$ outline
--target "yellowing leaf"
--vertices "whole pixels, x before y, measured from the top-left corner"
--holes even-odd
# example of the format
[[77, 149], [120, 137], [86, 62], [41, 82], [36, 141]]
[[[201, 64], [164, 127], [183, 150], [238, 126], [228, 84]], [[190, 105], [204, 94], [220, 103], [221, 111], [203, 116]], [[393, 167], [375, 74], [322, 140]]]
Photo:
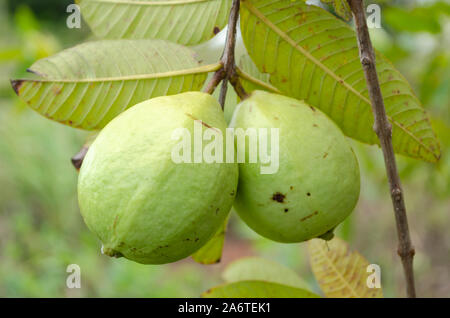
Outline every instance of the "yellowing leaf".
[[242, 258], [235, 261], [228, 265], [222, 275], [225, 281], [229, 283], [240, 281], [244, 281], [255, 280], [276, 283], [293, 287], [305, 289], [309, 288], [306, 282], [294, 271], [276, 262], [260, 257], [249, 257], [245, 258]]
[[[242, 0], [241, 11], [241, 32], [248, 52], [259, 71], [270, 75], [270, 83], [285, 94], [306, 101], [310, 104], [319, 108], [338, 124], [347, 136], [369, 144], [379, 144], [378, 138], [373, 130], [373, 114], [364, 74], [360, 61], [355, 32], [344, 22], [320, 7], [305, 4], [303, 1], [277, 0]], [[429, 119], [408, 83], [386, 58], [377, 53], [377, 68], [388, 117], [393, 127], [393, 146], [396, 153], [430, 161], [437, 161], [440, 155], [439, 144], [432, 130]]]
[[90, 130], [100, 129], [116, 116], [128, 108], [138, 103], [154, 97], [176, 94], [187, 91], [201, 90], [208, 72], [217, 70], [219, 64], [201, 66], [197, 60], [193, 51], [186, 47], [162, 40], [105, 40], [107, 41], [90, 42], [65, 50], [51, 57], [39, 60], [30, 67], [29, 71], [35, 74], [36, 78], [13, 80], [12, 85], [18, 96], [39, 113], [53, 120], [75, 127]]
[[194, 45], [205, 41], [211, 38], [216, 34], [227, 24], [228, 16], [231, 6], [231, 0], [77, 0], [83, 17], [96, 35], [101, 38], [118, 39], [124, 38], [135, 39], [162, 39], [186, 45]]
[[203, 298], [318, 298], [319, 296], [304, 289], [296, 288], [280, 284], [261, 281], [241, 281], [233, 283], [217, 286], [201, 294]]
[[225, 237], [227, 225], [229, 218], [228, 216], [223, 224], [213, 237], [203, 246], [196, 252], [191, 256], [195, 261], [201, 264], [206, 264], [206, 265], [219, 263], [221, 259], [222, 253]]
[[332, 4], [335, 10], [336, 14], [343, 18], [345, 20], [349, 21], [352, 17], [352, 15], [350, 7], [347, 1], [348, 0], [321, 0], [321, 2], [329, 4]]
[[320, 239], [315, 239], [308, 241], [308, 248], [311, 266], [319, 285], [326, 297], [333, 298], [378, 298], [383, 296], [381, 288], [369, 288], [367, 284], [367, 278], [372, 274], [367, 272], [368, 261], [356, 251], [350, 251], [348, 243], [336, 237], [328, 242]]

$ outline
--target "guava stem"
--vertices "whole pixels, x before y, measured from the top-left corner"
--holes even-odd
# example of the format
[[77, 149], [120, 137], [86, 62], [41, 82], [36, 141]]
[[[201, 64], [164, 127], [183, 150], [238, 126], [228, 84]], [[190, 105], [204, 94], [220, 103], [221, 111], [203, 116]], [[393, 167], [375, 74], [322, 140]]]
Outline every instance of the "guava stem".
[[245, 91], [241, 83], [238, 75], [236, 71], [235, 56], [236, 32], [240, 6], [240, 0], [233, 0], [229, 18], [225, 47], [220, 61], [222, 65], [222, 68], [215, 72], [213, 76], [203, 91], [211, 95], [222, 81], [222, 83], [219, 100], [223, 110], [224, 108], [228, 86], [228, 82], [230, 82], [234, 88], [237, 94], [242, 99], [248, 98], [248, 95]]
[[317, 237], [320, 238], [326, 241], [329, 241], [334, 238], [334, 232], [335, 228], [332, 228], [332, 229]]
[[111, 248], [102, 246], [102, 250], [101, 248], [102, 254], [112, 257], [117, 258], [125, 257], [124, 256], [122, 253]]
[[413, 259], [415, 252], [411, 242], [402, 188], [396, 164], [395, 156], [392, 144], [392, 127], [387, 117], [383, 99], [376, 69], [375, 56], [370, 37], [367, 25], [363, 2], [360, 0], [348, 0], [355, 22], [361, 63], [365, 74], [368, 89], [375, 121], [374, 130], [380, 141], [380, 145], [383, 153], [391, 194], [394, 210], [396, 222], [398, 238], [398, 253], [402, 261], [406, 282], [406, 287], [407, 297], [414, 298], [416, 294], [414, 280], [413, 263]]

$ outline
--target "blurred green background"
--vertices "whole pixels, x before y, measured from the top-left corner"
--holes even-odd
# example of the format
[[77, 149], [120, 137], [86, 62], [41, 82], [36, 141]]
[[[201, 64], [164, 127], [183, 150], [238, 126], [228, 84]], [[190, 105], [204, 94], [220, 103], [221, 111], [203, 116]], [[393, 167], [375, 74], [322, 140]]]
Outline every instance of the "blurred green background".
[[[278, 244], [262, 238], [250, 231], [234, 214], [231, 221], [221, 264], [207, 266], [199, 265], [188, 259], [172, 264], [160, 266], [141, 265], [122, 259], [111, 259], [100, 254], [100, 244], [84, 225], [78, 210], [76, 194], [77, 173], [70, 163], [70, 157], [78, 151], [87, 133], [47, 120], [26, 107], [18, 100], [10, 86], [9, 79], [25, 76], [25, 71], [34, 61], [91, 38], [89, 28], [84, 23], [81, 29], [67, 29], [65, 21], [68, 15], [64, 8], [73, 1], [51, 0], [0, 0], [0, 167], [0, 297], [197, 297], [205, 290], [221, 282], [221, 273], [225, 265], [241, 256], [258, 255], [281, 263], [296, 271], [318, 292], [318, 287], [309, 267], [305, 244]], [[384, 53], [408, 79], [431, 117], [442, 148], [442, 159], [437, 165], [399, 157], [398, 161], [404, 186], [412, 239], [416, 250], [415, 267], [418, 295], [424, 297], [450, 297], [450, 23], [449, 2], [405, 1], [368, 1], [381, 4], [382, 29], [371, 29], [375, 47]], [[338, 228], [338, 233], [371, 262], [381, 265], [384, 294], [388, 297], [404, 296], [403, 274], [400, 261], [396, 254], [397, 237], [382, 156], [378, 148], [353, 142], [362, 170], [362, 189], [360, 201], [352, 216]], [[66, 269], [69, 264], [78, 264], [81, 268], [81, 289], [66, 288]], [[220, 54], [220, 41], [223, 31], [218, 38], [203, 46], [201, 51], [211, 60]], [[229, 95], [226, 113], [231, 113], [235, 99]]]

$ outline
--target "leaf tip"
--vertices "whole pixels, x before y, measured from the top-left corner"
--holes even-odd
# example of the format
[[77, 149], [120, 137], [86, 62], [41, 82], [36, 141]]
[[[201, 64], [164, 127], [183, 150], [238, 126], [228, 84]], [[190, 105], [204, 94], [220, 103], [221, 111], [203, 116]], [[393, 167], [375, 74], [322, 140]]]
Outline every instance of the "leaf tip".
[[47, 76], [30, 68], [28, 68], [27, 67], [26, 72], [42, 77], [46, 77]]
[[219, 264], [221, 262], [221, 258], [213, 259], [204, 259], [200, 257], [192, 257], [194, 261], [200, 264], [205, 265], [212, 265]]
[[18, 80], [10, 80], [12, 87], [16, 94], [17, 95], [19, 96], [19, 93], [20, 89], [25, 81], [20, 79]]
[[201, 293], [200, 297], [203, 298], [208, 297], [208, 295], [212, 293], [213, 289], [211, 288], [205, 291], [206, 292]]

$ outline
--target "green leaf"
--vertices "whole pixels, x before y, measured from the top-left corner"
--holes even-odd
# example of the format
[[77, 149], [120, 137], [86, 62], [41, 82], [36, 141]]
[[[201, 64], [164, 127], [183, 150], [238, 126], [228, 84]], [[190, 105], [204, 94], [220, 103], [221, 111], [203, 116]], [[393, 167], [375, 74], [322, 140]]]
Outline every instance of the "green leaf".
[[84, 18], [96, 36], [101, 38], [118, 39], [124, 38], [137, 39], [163, 39], [186, 45], [194, 45], [205, 41], [211, 38], [221, 30], [227, 23], [229, 11], [231, 7], [231, 0], [109, 0], [77, 0]]
[[251, 59], [249, 55], [245, 55], [240, 58], [239, 63], [239, 67], [237, 68], [237, 72], [241, 80], [243, 86], [246, 92], [250, 93], [255, 90], [263, 90], [275, 93], [281, 93], [278, 89], [270, 84], [269, 80], [270, 76], [267, 74], [261, 73]]
[[367, 272], [367, 268], [370, 264], [365, 258], [356, 251], [351, 251], [347, 243], [336, 237], [327, 242], [320, 239], [315, 239], [308, 241], [308, 249], [310, 256], [311, 267], [320, 286], [325, 295], [330, 298], [378, 298], [383, 297], [382, 288], [368, 288], [367, 283], [368, 276], [372, 274]]
[[215, 264], [220, 262], [225, 238], [227, 224], [228, 224], [229, 217], [227, 217], [220, 229], [216, 233], [207, 243], [191, 256], [195, 261], [201, 264]]
[[335, 10], [336, 14], [343, 18], [343, 19], [347, 21], [351, 20], [352, 16], [351, 10], [347, 0], [321, 0], [321, 2], [329, 4], [332, 4]]
[[227, 284], [215, 287], [201, 294], [203, 298], [318, 298], [321, 297], [304, 289], [296, 288], [280, 284], [261, 281], [241, 281], [233, 283]]
[[[346, 135], [368, 144], [376, 144], [380, 142], [373, 130], [373, 116], [368, 92], [363, 71], [360, 62], [355, 32], [345, 23], [319, 7], [307, 5], [301, 1], [295, 2], [288, 0], [243, 0], [241, 8], [241, 31], [247, 51], [261, 72], [270, 74], [270, 83], [285, 94], [305, 101], [319, 108], [338, 124]], [[386, 58], [377, 52], [377, 68], [388, 117], [393, 127], [393, 145], [396, 152], [405, 155], [430, 161], [437, 161], [440, 155], [439, 144], [432, 130], [429, 119], [408, 83]]]
[[[433, 56], [430, 56], [424, 66], [420, 76], [420, 95], [421, 99], [427, 107], [434, 105], [437, 109], [448, 110], [450, 103], [450, 52], [443, 53], [437, 53]], [[441, 137], [440, 142], [446, 142]]]
[[309, 288], [305, 281], [303, 281], [297, 273], [290, 269], [278, 263], [259, 257], [248, 257], [246, 258], [242, 258], [228, 265], [222, 276], [227, 283], [231, 283], [241, 281], [246, 281], [253, 280], [276, 283], [293, 287], [305, 289]]
[[29, 71], [35, 74], [38, 79], [27, 79], [13, 80], [12, 84], [18, 96], [39, 113], [53, 120], [75, 127], [90, 130], [100, 129], [116, 116], [131, 106], [153, 97], [176, 94], [187, 91], [200, 90], [206, 78], [208, 72], [216, 70], [220, 65], [209, 65], [201, 66], [190, 49], [176, 44], [160, 40], [107, 40], [96, 42], [89, 42], [61, 52], [51, 57], [39, 60], [30, 67]]
[[[440, 19], [442, 14], [448, 14], [450, 6], [449, 4], [441, 3], [437, 3], [431, 6], [417, 7], [410, 9], [405, 9], [403, 8], [390, 6], [383, 9], [383, 17], [386, 23], [397, 31], [416, 32], [428, 32], [434, 34], [441, 33], [441, 28]], [[414, 24], [410, 22], [414, 20]]]

